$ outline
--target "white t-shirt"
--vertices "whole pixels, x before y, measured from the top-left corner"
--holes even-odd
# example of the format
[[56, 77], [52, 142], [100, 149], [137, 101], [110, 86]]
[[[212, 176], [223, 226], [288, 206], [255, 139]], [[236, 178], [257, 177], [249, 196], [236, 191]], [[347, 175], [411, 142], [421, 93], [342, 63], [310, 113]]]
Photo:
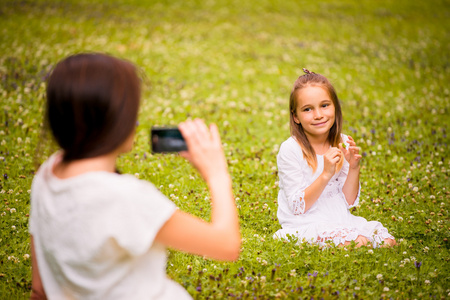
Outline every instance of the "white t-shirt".
[[33, 235], [36, 257], [44, 289], [49, 299], [191, 299], [190, 295], [179, 285], [166, 277], [166, 262], [167, 256], [165, 247], [155, 242], [154, 238], [160, 229], [176, 210], [176, 206], [161, 193], [150, 183], [131, 176], [105, 172], [91, 172], [66, 179], [59, 179], [51, 172], [55, 161], [61, 159], [61, 153], [56, 153], [43, 164], [33, 180], [31, 196], [31, 213], [28, 231]]

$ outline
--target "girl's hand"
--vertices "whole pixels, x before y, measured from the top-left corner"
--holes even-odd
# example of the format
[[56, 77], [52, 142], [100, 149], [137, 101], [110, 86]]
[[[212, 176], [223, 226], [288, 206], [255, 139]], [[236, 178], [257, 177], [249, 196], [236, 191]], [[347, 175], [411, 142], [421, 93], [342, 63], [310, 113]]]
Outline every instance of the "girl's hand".
[[180, 155], [188, 159], [193, 166], [197, 169], [204, 179], [208, 183], [216, 177], [229, 176], [225, 157], [222, 148], [219, 132], [217, 127], [215, 124], [211, 124], [209, 130], [203, 120], [196, 119], [193, 121], [187, 121], [180, 124], [179, 128], [186, 142], [189, 151], [180, 152]]
[[362, 157], [359, 153], [359, 147], [357, 147], [355, 142], [351, 136], [348, 136], [348, 141], [349, 147], [345, 148], [344, 149], [341, 142], [339, 146], [340, 150], [344, 153], [345, 160], [346, 159], [350, 166], [350, 169], [355, 169], [359, 168], [359, 164]]
[[340, 161], [342, 154], [341, 150], [336, 147], [332, 147], [325, 153], [323, 157], [324, 161], [324, 168], [323, 173], [326, 177], [328, 180], [332, 178], [336, 171], [336, 166], [339, 161]]

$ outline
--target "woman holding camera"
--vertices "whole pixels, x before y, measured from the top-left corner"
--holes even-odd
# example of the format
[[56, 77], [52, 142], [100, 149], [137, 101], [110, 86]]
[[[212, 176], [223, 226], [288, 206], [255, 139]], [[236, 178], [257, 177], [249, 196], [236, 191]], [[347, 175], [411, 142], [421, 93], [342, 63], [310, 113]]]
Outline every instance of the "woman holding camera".
[[128, 175], [121, 175], [116, 172], [116, 162], [119, 154], [131, 151], [140, 100], [140, 81], [132, 63], [102, 54], [78, 54], [67, 58], [58, 63], [48, 80], [45, 122], [61, 150], [51, 156], [39, 169], [32, 183], [30, 225], [32, 256], [32, 299], [174, 299], [189, 299], [190, 295], [179, 285], [166, 277], [165, 268], [167, 247], [220, 260], [236, 260], [239, 254], [240, 242], [239, 223], [231, 187], [231, 181], [217, 128], [214, 124], [208, 128], [202, 120], [187, 121], [178, 126], [188, 146], [188, 151], [181, 153], [200, 173], [208, 185], [212, 200], [212, 217], [209, 223], [181, 211], [150, 183]]

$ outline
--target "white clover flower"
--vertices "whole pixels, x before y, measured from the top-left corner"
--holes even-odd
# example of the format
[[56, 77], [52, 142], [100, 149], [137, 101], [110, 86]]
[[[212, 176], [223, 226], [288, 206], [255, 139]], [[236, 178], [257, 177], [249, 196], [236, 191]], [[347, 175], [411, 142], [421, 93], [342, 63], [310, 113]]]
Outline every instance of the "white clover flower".
[[429, 250], [429, 247], [426, 246], [426, 248], [425, 246], [423, 250], [426, 254]]
[[386, 292], [390, 290], [389, 289], [388, 287], [384, 287], [383, 290], [384, 291]]
[[260, 279], [260, 281], [264, 283], [265, 281], [266, 283], [266, 276], [261, 276]]
[[414, 187], [413, 190], [414, 192], [418, 192], [419, 188], [418, 190], [418, 187]]
[[296, 270], [294, 269], [290, 271], [290, 275], [291, 277], [295, 277], [296, 275]]
[[139, 173], [135, 173], [134, 176], [137, 178], [139, 178]]
[[431, 283], [430, 280], [425, 280], [425, 284], [429, 285]]
[[207, 272], [207, 269], [205, 268], [201, 271], [206, 272]]
[[375, 277], [379, 280], [381, 280], [383, 277], [383, 275], [381, 274], [379, 274]]
[[407, 252], [405, 251], [404, 250], [403, 255], [407, 255]]
[[173, 184], [169, 184], [169, 188], [172, 189], [174, 188], [174, 185]]
[[256, 260], [257, 262], [261, 262], [263, 260], [259, 257], [257, 257]]
[[403, 268], [405, 266], [402, 264], [400, 264], [399, 267]]
[[269, 263], [265, 260], [262, 260], [261, 264], [264, 266], [265, 266]]
[[14, 231], [16, 228], [16, 226], [12, 225], [11, 227]]
[[16, 211], [16, 209], [15, 208], [11, 208], [10, 211], [10, 213], [15, 213]]
[[347, 255], [346, 253], [345, 257], [349, 257], [348, 253]]
[[29, 259], [30, 257], [30, 255], [28, 254], [24, 254], [23, 256], [25, 260]]
[[373, 254], [374, 253], [372, 249], [369, 249], [368, 252], [369, 254]]
[[360, 290], [360, 287], [356, 287], [353, 289], [357, 290]]
[[2, 217], [6, 215], [6, 212], [2, 212], [1, 215]]

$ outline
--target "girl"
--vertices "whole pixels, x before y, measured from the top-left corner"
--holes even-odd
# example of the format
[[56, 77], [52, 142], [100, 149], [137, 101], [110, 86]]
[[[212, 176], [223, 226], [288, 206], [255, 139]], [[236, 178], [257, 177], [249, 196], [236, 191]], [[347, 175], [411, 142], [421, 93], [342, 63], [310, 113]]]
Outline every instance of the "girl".
[[180, 250], [221, 260], [237, 260], [240, 247], [239, 223], [231, 189], [231, 183], [217, 128], [214, 124], [208, 129], [202, 120], [184, 122], [179, 127], [187, 143], [188, 151], [182, 153], [202, 175], [210, 190], [212, 202], [212, 221], [208, 223], [181, 211], [150, 183], [128, 175], [121, 175], [115, 172], [116, 160], [120, 154], [131, 150], [134, 136], [140, 98], [140, 82], [133, 64], [104, 54], [79, 54], [67, 58], [58, 63], [48, 81], [45, 121], [61, 150], [50, 157], [39, 169], [32, 183], [30, 225], [32, 257], [32, 299], [159, 299], [190, 299], [189, 294], [179, 285], [165, 276], [166, 246]]
[[339, 246], [348, 245], [354, 240], [358, 246], [366, 245], [369, 241], [373, 246], [396, 244], [394, 238], [381, 223], [352, 215], [348, 210], [358, 204], [360, 187], [359, 180], [361, 154], [352, 137], [341, 134], [343, 120], [338, 98], [332, 85], [324, 76], [303, 69], [306, 74], [297, 78], [290, 96], [290, 123], [291, 137], [282, 143], [277, 158], [280, 191], [278, 197], [278, 218], [282, 228], [275, 233], [275, 237], [287, 238], [291, 234], [300, 241], [304, 240], [322, 245], [329, 241]]

